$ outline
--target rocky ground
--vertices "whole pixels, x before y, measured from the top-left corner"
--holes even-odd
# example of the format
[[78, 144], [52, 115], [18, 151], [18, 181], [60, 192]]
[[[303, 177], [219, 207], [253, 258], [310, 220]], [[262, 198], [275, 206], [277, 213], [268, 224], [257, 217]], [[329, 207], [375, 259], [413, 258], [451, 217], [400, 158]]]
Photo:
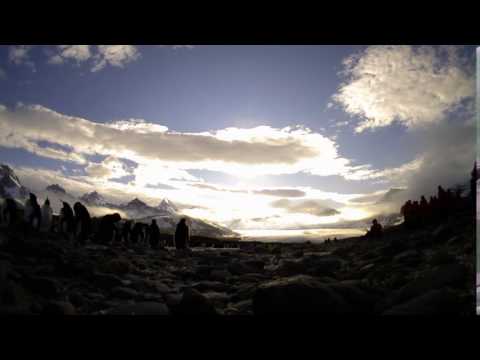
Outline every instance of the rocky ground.
[[22, 236], [0, 228], [0, 314], [12, 314], [171, 315], [175, 316], [195, 314], [242, 315], [299, 312], [361, 314], [427, 314], [446, 313], [464, 315], [475, 315], [474, 226], [470, 216], [456, 216], [443, 224], [409, 232], [401, 226], [390, 229], [382, 239], [351, 238], [328, 244], [250, 244], [239, 249], [194, 248], [191, 252], [178, 252], [172, 249], [154, 251], [150, 249], [100, 246], [91, 244], [84, 247], [76, 247], [56, 234], [42, 234], [29, 237], [29, 241], [22, 241]]

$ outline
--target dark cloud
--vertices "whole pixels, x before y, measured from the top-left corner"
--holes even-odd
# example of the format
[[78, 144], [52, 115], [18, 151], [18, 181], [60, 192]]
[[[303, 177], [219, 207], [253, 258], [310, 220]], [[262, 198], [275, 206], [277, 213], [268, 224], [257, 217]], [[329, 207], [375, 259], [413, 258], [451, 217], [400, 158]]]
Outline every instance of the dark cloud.
[[307, 194], [303, 191], [295, 189], [264, 189], [260, 190], [252, 191], [256, 194], [283, 197], [302, 197], [306, 195]]
[[328, 206], [326, 201], [318, 200], [308, 200], [294, 201], [287, 199], [281, 199], [273, 202], [270, 204], [274, 207], [287, 209], [286, 210], [291, 213], [302, 213], [309, 214], [317, 216], [332, 216], [341, 213], [335, 209]]

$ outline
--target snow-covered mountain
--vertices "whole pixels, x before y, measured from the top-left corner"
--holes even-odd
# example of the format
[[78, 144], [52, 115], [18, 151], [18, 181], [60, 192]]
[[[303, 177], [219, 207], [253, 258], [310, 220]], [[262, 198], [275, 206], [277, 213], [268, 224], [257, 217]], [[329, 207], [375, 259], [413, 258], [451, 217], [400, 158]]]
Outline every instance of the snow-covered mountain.
[[22, 185], [19, 179], [12, 169], [7, 165], [2, 164], [0, 167], [0, 197], [5, 198], [9, 197], [20, 200], [24, 200], [28, 197], [29, 191], [27, 188]]
[[189, 226], [191, 235], [222, 238], [220, 237], [226, 237], [239, 236], [239, 234], [227, 228], [205, 220], [194, 218], [177, 213], [176, 214], [147, 216], [147, 217], [137, 219], [145, 223], [150, 223], [152, 219], [155, 219], [161, 231], [172, 234], [174, 233], [177, 225], [181, 218], [186, 218], [188, 226]]
[[103, 206], [107, 205], [107, 202], [104, 197], [97, 192], [98, 191], [92, 191], [94, 192], [87, 193], [83, 195], [79, 198], [80, 202], [84, 203], [87, 205]]
[[165, 197], [157, 207], [160, 211], [170, 214], [175, 214], [179, 211], [175, 204], [171, 201]]
[[[239, 235], [229, 229], [202, 219], [197, 219], [185, 216], [181, 213], [176, 205], [169, 199], [163, 199], [158, 206], [151, 206], [137, 198], [127, 203], [121, 204], [114, 204], [110, 203], [100, 194], [96, 191], [84, 194], [80, 197], [73, 196], [58, 184], [53, 184], [48, 186], [42, 191], [34, 191], [41, 206], [48, 197], [54, 213], [59, 214], [64, 201], [68, 203], [73, 207], [74, 203], [79, 201], [87, 206], [92, 216], [101, 216], [107, 213], [119, 212], [124, 217], [133, 220], [149, 223], [152, 219], [156, 219], [158, 225], [162, 231], [169, 233], [173, 233], [180, 219], [183, 217], [187, 218], [191, 231], [191, 235], [199, 235], [213, 237], [238, 236]], [[22, 203], [26, 200], [30, 191], [21, 184], [20, 180], [11, 168], [6, 165], [0, 165], [0, 198], [12, 197]]]

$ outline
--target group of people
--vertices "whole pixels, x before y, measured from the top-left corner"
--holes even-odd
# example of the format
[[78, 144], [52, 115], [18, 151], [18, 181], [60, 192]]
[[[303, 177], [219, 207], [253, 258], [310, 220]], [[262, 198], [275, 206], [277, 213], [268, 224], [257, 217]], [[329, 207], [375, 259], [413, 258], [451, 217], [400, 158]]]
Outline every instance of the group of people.
[[[100, 218], [92, 218], [87, 208], [81, 202], [76, 202], [72, 208], [69, 203], [64, 201], [59, 216], [54, 216], [48, 197], [41, 208], [38, 202], [36, 195], [31, 192], [23, 209], [23, 222], [19, 215], [21, 212], [15, 200], [11, 198], [7, 198], [0, 212], [0, 221], [8, 227], [12, 227], [20, 222], [26, 233], [30, 231], [56, 232], [63, 234], [69, 239], [80, 245], [85, 245], [88, 239], [97, 244], [103, 244], [148, 245], [153, 249], [164, 248], [166, 244], [155, 219], [152, 219], [149, 225], [140, 222], [126, 221], [121, 226], [122, 216], [117, 213], [106, 215]], [[189, 228], [184, 217], [177, 225], [174, 237], [174, 244], [177, 249], [184, 249], [189, 247]]]
[[401, 214], [404, 218], [405, 225], [410, 228], [415, 228], [434, 223], [439, 223], [446, 220], [451, 215], [461, 208], [464, 200], [461, 196], [461, 192], [459, 189], [455, 192], [449, 189], [445, 190], [442, 186], [438, 186], [437, 196], [430, 196], [429, 201], [426, 200], [425, 196], [421, 196], [420, 201], [414, 201], [408, 200], [401, 208]]

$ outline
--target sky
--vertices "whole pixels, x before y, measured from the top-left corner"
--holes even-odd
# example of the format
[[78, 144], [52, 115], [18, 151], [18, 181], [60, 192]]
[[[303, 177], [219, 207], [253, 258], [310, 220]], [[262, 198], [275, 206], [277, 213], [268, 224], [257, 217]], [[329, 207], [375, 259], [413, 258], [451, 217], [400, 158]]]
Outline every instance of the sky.
[[165, 197], [180, 205], [185, 214], [206, 219], [240, 230], [310, 229], [316, 225], [337, 224], [398, 210], [401, 202], [409, 198], [433, 194], [437, 185], [450, 186], [466, 182], [475, 158], [475, 46], [348, 46], [92, 45], [0, 45], [0, 162], [11, 165], [24, 184], [35, 191], [55, 182], [76, 196], [95, 189], [111, 201], [125, 202], [137, 197], [154, 206]]

